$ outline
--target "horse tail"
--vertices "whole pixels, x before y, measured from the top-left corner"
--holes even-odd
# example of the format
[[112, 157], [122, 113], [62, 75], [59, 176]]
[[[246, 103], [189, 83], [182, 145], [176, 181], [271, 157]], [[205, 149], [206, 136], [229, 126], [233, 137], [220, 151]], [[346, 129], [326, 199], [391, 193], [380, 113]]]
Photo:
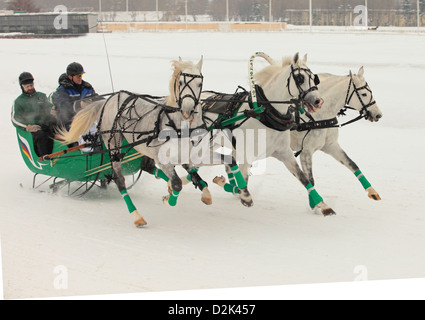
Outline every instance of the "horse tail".
[[98, 119], [103, 106], [106, 101], [97, 101], [85, 107], [77, 113], [74, 117], [69, 132], [64, 128], [59, 129], [57, 135], [56, 134], [57, 139], [62, 140], [64, 144], [70, 144], [75, 142], [79, 140], [80, 136], [88, 132], [93, 125]]

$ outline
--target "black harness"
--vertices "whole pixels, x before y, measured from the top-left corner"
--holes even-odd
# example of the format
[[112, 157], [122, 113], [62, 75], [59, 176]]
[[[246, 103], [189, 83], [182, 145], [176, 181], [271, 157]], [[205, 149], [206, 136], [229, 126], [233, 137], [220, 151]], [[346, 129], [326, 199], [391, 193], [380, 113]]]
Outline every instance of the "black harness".
[[[195, 105], [198, 105], [200, 100], [200, 96], [202, 91], [203, 79], [203, 75], [197, 75], [185, 73], [180, 73], [178, 77], [176, 77], [174, 85], [174, 92], [177, 93], [177, 90], [180, 89], [177, 95], [176, 96], [176, 102], [180, 109], [181, 108], [182, 108], [183, 99], [190, 98], [194, 101]], [[202, 80], [200, 89], [198, 95], [196, 95], [194, 91], [190, 85], [195, 79], [200, 79]], [[191, 92], [191, 94], [182, 95], [184, 90], [188, 88]], [[178, 79], [183, 76], [184, 82], [182, 83]]]

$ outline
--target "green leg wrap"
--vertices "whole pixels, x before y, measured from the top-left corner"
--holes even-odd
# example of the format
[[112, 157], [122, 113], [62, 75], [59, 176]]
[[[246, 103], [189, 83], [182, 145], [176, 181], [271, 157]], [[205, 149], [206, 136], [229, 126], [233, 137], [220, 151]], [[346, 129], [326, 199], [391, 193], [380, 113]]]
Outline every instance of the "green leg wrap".
[[[199, 167], [194, 167], [189, 173], [187, 176], [187, 180], [191, 182], [192, 182], [192, 178], [190, 174], [197, 173], [199, 171]], [[208, 187], [208, 184], [198, 175], [200, 179], [199, 183], [200, 183], [201, 187], [200, 185], [201, 192], [205, 187]]]
[[173, 190], [169, 198], [168, 203], [169, 205], [173, 207], [176, 206], [178, 197], [180, 192], [175, 191]]
[[127, 206], [130, 213], [136, 211], [136, 208], [127, 192], [127, 190], [123, 190], [122, 192], [121, 190], [121, 194]]
[[361, 183], [365, 190], [366, 190], [371, 187], [371, 185], [370, 183], [360, 170], [358, 170], [355, 174], [355, 175]]
[[200, 183], [202, 187], [202, 189], [200, 190], [202, 190], [206, 187], [208, 186], [206, 182], [203, 180], [201, 180]]
[[[199, 183], [201, 184], [201, 191], [206, 187], [208, 186], [206, 182], [205, 181], [201, 179]], [[188, 181], [192, 182], [192, 178], [190, 174], [188, 175], [186, 176], [188, 177], [186, 177]]]
[[162, 170], [159, 169], [155, 167], [153, 171], [154, 176], [158, 178], [160, 178], [167, 182], [169, 181], [169, 179]]
[[323, 199], [318, 193], [315, 189], [313, 185], [310, 183], [306, 188], [309, 194], [310, 207], [313, 209], [315, 207], [321, 202], [323, 201]]
[[229, 173], [228, 175], [229, 183], [230, 185], [235, 186], [236, 186], [236, 180], [233, 173]]
[[225, 184], [224, 186], [224, 190], [229, 193], [236, 194], [240, 193], [239, 192], [239, 190], [237, 186], [230, 184]]
[[193, 169], [189, 171], [190, 174], [197, 173], [199, 171], [199, 167], [194, 167]]
[[237, 165], [233, 167], [232, 166], [231, 170], [234, 175], [234, 176], [236, 179], [237, 187], [238, 185], [239, 189], [243, 189], [247, 187], [246, 181], [244, 179], [239, 169], [238, 165]]

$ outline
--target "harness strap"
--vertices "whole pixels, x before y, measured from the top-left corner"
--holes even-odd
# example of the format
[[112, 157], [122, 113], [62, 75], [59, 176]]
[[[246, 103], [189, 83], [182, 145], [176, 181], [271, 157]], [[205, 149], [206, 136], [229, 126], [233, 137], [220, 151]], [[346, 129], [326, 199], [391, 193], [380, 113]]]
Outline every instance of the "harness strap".
[[324, 120], [311, 122], [301, 123], [303, 124], [297, 124], [296, 128], [292, 129], [299, 132], [312, 130], [315, 129], [324, 129], [328, 128], [339, 127], [338, 123], [338, 119], [335, 117], [336, 118]]

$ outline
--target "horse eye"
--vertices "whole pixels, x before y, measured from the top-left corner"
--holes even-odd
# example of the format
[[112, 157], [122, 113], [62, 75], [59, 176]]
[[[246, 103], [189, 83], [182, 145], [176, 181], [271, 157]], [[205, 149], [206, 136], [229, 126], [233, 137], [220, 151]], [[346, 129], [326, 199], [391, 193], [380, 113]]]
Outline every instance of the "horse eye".
[[183, 81], [181, 79], [179, 82], [180, 87], [181, 86], [183, 85]]
[[316, 74], [314, 77], [314, 82], [316, 86], [320, 84], [320, 79], [318, 75]]
[[362, 95], [363, 97], [367, 97], [367, 93], [363, 93]]

